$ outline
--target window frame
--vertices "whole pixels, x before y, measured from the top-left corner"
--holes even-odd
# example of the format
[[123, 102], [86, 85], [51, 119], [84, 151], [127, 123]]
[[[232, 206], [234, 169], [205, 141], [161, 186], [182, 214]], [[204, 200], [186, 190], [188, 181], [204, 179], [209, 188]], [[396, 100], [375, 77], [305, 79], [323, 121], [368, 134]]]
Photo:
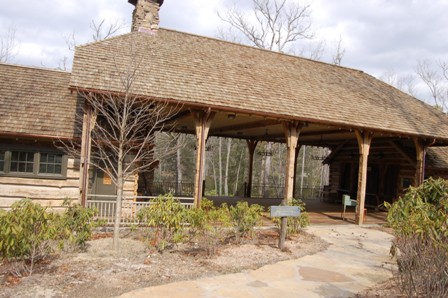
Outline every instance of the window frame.
[[[0, 151], [4, 153], [4, 163], [3, 169], [0, 169], [0, 176], [5, 177], [21, 177], [28, 178], [51, 179], [66, 179], [67, 175], [67, 167], [68, 159], [67, 155], [60, 151], [55, 149], [43, 148], [35, 148], [24, 146], [16, 146], [4, 148], [4, 146], [0, 147]], [[33, 154], [33, 172], [19, 172], [11, 171], [11, 161], [13, 152], [28, 152]], [[61, 173], [40, 173], [40, 160], [41, 154], [57, 154], [62, 156], [61, 164]]]

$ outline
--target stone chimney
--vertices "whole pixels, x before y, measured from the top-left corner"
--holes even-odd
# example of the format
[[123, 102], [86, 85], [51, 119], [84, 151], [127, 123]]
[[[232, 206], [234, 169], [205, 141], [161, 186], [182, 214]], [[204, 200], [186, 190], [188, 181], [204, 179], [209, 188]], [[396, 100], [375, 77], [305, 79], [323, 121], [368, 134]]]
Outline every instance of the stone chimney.
[[163, 4], [164, 0], [129, 0], [127, 1], [135, 6], [133, 13], [132, 27], [132, 31], [149, 32], [153, 30], [157, 30], [159, 27], [159, 10], [161, 5]]

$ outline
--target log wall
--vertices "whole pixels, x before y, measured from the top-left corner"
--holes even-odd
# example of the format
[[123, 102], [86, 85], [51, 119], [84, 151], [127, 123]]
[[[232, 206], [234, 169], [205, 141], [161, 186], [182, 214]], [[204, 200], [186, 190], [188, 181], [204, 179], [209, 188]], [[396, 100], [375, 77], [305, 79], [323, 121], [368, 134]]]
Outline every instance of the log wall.
[[0, 208], [9, 208], [13, 203], [25, 198], [28, 198], [45, 206], [53, 207], [55, 209], [61, 209], [64, 199], [69, 198], [77, 202], [79, 199], [79, 183], [80, 185], [79, 164], [73, 158], [69, 158], [67, 164], [67, 174], [66, 178], [62, 179], [40, 178], [10, 177], [0, 176]]

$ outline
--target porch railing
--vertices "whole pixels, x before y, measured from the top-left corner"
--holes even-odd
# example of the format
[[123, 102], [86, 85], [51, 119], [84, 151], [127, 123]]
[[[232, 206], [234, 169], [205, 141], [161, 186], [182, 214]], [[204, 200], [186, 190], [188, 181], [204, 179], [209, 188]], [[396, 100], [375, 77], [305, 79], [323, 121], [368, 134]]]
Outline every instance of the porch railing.
[[[251, 197], [256, 198], [283, 198], [284, 194], [284, 185], [253, 185], [251, 192]], [[303, 188], [298, 187], [296, 188], [295, 197], [302, 199], [317, 199], [322, 198], [323, 188], [317, 187], [304, 186]]]
[[[115, 221], [116, 200], [116, 196], [104, 195], [89, 195], [87, 202], [86, 207], [97, 210], [96, 219], [104, 221], [108, 225], [112, 225]], [[124, 197], [122, 203], [122, 207], [121, 224], [127, 225], [138, 224], [137, 213], [143, 208], [154, 204], [155, 196], [133, 196], [132, 198]], [[176, 197], [180, 202], [180, 204], [189, 209], [194, 206], [194, 199], [190, 197]]]

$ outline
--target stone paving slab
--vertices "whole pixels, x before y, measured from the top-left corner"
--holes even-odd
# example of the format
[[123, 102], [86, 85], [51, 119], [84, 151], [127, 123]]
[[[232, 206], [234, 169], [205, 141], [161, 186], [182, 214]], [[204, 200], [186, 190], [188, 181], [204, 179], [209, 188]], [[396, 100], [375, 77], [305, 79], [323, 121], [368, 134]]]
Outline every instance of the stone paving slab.
[[230, 297], [238, 298], [243, 297], [285, 298], [294, 297], [351, 297], [356, 293], [389, 279], [392, 275], [393, 263], [389, 256], [389, 252], [392, 236], [371, 226], [341, 225], [319, 225], [307, 228], [307, 232], [315, 235], [332, 244], [325, 250], [313, 255], [309, 255], [298, 259], [279, 262], [274, 264], [264, 266], [256, 270], [189, 281], [184, 281], [159, 286], [140, 289], [121, 295], [120, 297]]

